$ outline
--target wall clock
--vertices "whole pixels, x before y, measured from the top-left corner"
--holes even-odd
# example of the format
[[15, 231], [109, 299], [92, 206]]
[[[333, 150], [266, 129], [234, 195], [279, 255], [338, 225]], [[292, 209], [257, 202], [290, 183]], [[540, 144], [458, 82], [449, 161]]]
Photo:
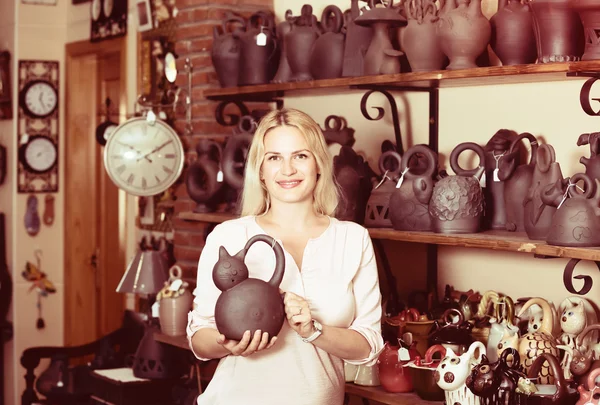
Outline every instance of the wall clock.
[[127, 31], [128, 0], [92, 0], [90, 6], [91, 33], [90, 38], [91, 42], [97, 42], [108, 39], [126, 35]]
[[23, 193], [48, 192], [58, 192], [58, 149], [59, 141], [58, 137], [59, 125], [59, 64], [55, 61], [21, 60], [19, 64], [19, 98], [18, 121], [19, 150], [17, 164], [18, 192]]
[[104, 162], [106, 171], [113, 182], [120, 188], [130, 194], [138, 196], [152, 196], [162, 193], [175, 183], [179, 178], [183, 169], [184, 161], [184, 149], [179, 137], [173, 128], [160, 119], [150, 119], [146, 117], [137, 117], [127, 121], [117, 127], [108, 139], [104, 151]]

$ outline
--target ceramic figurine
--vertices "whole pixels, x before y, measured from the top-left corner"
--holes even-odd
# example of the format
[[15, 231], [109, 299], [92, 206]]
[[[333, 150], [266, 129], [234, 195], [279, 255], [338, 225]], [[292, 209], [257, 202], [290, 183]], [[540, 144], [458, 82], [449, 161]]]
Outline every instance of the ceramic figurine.
[[514, 305], [512, 299], [507, 296], [498, 297], [498, 300], [495, 304], [495, 317], [490, 320], [491, 325], [488, 338], [487, 349], [488, 357], [490, 361], [494, 362], [498, 360], [497, 345], [506, 334], [518, 334], [518, 328], [514, 323]]
[[[285, 314], [283, 300], [279, 292], [279, 286], [284, 276], [285, 264], [285, 257], [282, 247], [272, 237], [262, 234], [258, 234], [249, 239], [242, 250], [232, 256], [227, 251], [222, 245], [219, 250], [219, 258], [213, 269], [212, 277], [216, 287], [223, 292], [217, 300], [215, 308], [215, 320], [218, 331], [229, 339], [240, 341], [245, 331], [249, 330], [252, 336], [257, 329], [269, 333], [269, 338], [277, 335], [283, 325]], [[268, 282], [255, 278], [249, 278], [249, 271], [244, 262], [245, 256], [252, 245], [260, 241], [269, 244], [274, 251], [276, 262], [273, 275]]]
[[515, 349], [508, 349], [503, 352], [501, 357], [496, 362], [492, 362], [484, 355], [481, 362], [473, 367], [470, 374], [467, 378], [466, 385], [476, 396], [480, 397], [481, 405], [510, 405], [515, 403], [515, 391], [517, 387], [519, 379], [525, 376], [520, 366], [520, 357], [518, 353]]
[[600, 378], [600, 367], [595, 369], [589, 374], [586, 385], [582, 384], [577, 387], [580, 397], [576, 405], [600, 405], [600, 387], [596, 382], [597, 379]]
[[578, 139], [577, 144], [579, 146], [585, 145], [589, 145], [590, 149], [590, 154], [589, 158], [584, 156], [581, 157], [579, 161], [586, 167], [585, 173], [592, 179], [600, 179], [600, 132], [589, 133], [581, 134]]

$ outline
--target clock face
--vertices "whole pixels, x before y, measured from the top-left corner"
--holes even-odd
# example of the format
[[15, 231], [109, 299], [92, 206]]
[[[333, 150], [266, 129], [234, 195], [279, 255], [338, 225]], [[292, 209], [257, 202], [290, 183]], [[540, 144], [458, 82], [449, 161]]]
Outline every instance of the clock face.
[[104, 0], [104, 14], [107, 18], [111, 17], [113, 11], [114, 5], [114, 0]]
[[22, 106], [28, 115], [38, 118], [44, 118], [50, 115], [55, 111], [58, 104], [58, 96], [55, 88], [48, 82], [41, 80], [37, 80], [29, 83], [23, 90]]
[[91, 16], [93, 21], [97, 21], [99, 19], [101, 12], [101, 0], [92, 0], [91, 7]]
[[173, 129], [162, 121], [158, 120], [151, 126], [144, 117], [137, 117], [130, 120], [118, 126], [108, 138], [104, 151], [104, 163], [108, 174], [112, 181], [120, 188], [131, 194], [139, 196], [150, 196], [159, 194], [169, 188], [179, 177], [182, 171], [184, 162], [184, 150], [179, 137]]
[[24, 150], [22, 158], [24, 160], [23, 163], [27, 166], [29, 170], [39, 173], [44, 173], [51, 169], [56, 163], [58, 155], [56, 146], [54, 144], [51, 140], [43, 136], [37, 136], [30, 138], [29, 142], [24, 146]]

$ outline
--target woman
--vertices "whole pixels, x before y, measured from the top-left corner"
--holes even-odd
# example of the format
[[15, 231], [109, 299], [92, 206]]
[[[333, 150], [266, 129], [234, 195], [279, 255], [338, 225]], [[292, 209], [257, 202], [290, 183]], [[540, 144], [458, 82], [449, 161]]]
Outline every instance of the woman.
[[[319, 126], [306, 114], [294, 109], [283, 109], [270, 112], [263, 117], [256, 131], [248, 154], [242, 198], [242, 217], [218, 225], [208, 236], [199, 261], [195, 302], [197, 307], [190, 313], [187, 333], [193, 353], [201, 360], [222, 358], [207, 389], [198, 399], [198, 405], [341, 405], [344, 397], [344, 360], [352, 364], [374, 364], [383, 344], [380, 330], [381, 300], [376, 262], [370, 238], [365, 228], [352, 222], [339, 221], [333, 217], [338, 201], [338, 192], [333, 176], [332, 159]], [[284, 248], [286, 261], [284, 278], [281, 284], [287, 320], [277, 337], [258, 331], [252, 337], [247, 331], [241, 341], [228, 340], [215, 329], [214, 307], [220, 293], [212, 279], [212, 269], [218, 258], [218, 249], [222, 245], [232, 254], [242, 249], [249, 238], [257, 234], [267, 234], [275, 238]], [[274, 267], [274, 256], [269, 244], [257, 243], [248, 251], [245, 262], [252, 277], [269, 281]]]

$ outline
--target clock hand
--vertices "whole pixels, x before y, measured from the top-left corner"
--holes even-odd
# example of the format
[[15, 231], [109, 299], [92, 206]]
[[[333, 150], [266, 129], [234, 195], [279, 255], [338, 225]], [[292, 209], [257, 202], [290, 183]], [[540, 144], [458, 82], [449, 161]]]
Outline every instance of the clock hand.
[[144, 158], [148, 159], [148, 156], [160, 150], [169, 144], [173, 142], [172, 140], [169, 140], [164, 143], [156, 147], [152, 150], [144, 155], [140, 158], [137, 159], [138, 161]]
[[[119, 141], [116, 141], [120, 144], [136, 152], [137, 155], [141, 155], [141, 152], [132, 146], [123, 142]], [[152, 161], [149, 157], [148, 159], [147, 155], [142, 157], [143, 158], [145, 158], [150, 163], [152, 163]], [[138, 159], [136, 160], [138, 161], [142, 158]]]

